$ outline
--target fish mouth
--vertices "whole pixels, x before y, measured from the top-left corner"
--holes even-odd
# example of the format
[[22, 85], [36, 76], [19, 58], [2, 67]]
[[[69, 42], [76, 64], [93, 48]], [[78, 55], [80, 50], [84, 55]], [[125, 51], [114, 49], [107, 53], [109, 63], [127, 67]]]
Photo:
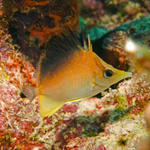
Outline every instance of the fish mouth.
[[126, 72], [124, 76], [124, 79], [131, 78], [132, 76], [132, 72]]
[[[116, 81], [116, 82], [112, 83], [115, 84], [119, 82], [119, 83], [125, 80], [127, 80], [127, 79], [131, 79], [132, 76], [132, 73], [130, 72], [121, 71], [119, 76], [117, 76], [117, 79], [113, 81]], [[117, 81], [116, 80], [117, 80]]]
[[110, 86], [112, 89], [116, 89], [120, 83], [126, 80], [127, 80], [131, 79], [132, 75], [132, 73], [130, 72], [122, 72], [121, 79], [117, 82], [113, 84]]
[[117, 83], [120, 83], [126, 80], [127, 80], [131, 79], [132, 75], [132, 72], [123, 72], [120, 82], [119, 80]]

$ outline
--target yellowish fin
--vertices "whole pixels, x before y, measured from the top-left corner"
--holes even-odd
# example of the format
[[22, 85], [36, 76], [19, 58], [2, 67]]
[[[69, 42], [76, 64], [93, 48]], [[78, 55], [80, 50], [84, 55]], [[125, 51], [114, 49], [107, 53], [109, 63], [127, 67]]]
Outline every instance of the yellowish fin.
[[[40, 113], [43, 119], [45, 117], [49, 117], [51, 116], [59, 110], [65, 103], [65, 101], [59, 101], [51, 99], [49, 96], [45, 95], [40, 95], [39, 97]], [[83, 100], [83, 98], [81, 99], [75, 99], [69, 100], [66, 102], [72, 102], [79, 101]]]
[[89, 51], [91, 51], [92, 53], [93, 50], [90, 38], [89, 34], [88, 36], [88, 45]]
[[48, 117], [52, 115], [63, 106], [64, 102], [54, 100], [49, 97], [50, 96], [44, 95], [40, 95], [39, 98], [40, 112], [40, 113], [43, 118], [47, 116], [48, 116]]

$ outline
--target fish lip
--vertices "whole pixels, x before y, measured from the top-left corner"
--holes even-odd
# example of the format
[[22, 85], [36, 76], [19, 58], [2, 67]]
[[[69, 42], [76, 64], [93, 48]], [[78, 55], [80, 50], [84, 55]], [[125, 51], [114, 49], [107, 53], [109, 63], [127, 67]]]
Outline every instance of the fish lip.
[[132, 72], [126, 72], [124, 77], [127, 78], [131, 78], [132, 76]]
[[125, 72], [123, 76], [123, 79], [119, 81], [122, 81], [127, 80], [132, 78], [132, 72]]

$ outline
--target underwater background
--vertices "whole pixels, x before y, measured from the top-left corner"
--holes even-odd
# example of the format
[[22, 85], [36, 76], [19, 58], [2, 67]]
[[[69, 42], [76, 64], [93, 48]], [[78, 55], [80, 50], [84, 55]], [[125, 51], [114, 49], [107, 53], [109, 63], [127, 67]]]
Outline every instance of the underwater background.
[[[149, 109], [145, 112], [150, 100], [150, 52], [149, 48], [150, 44], [150, 4], [149, 0], [63, 0], [0, 0], [0, 148], [11, 150], [137, 150], [149, 150], [149, 129], [150, 125], [149, 116]], [[118, 69], [132, 72], [132, 77], [116, 84], [102, 93], [90, 98], [80, 101], [70, 103], [66, 103], [63, 107], [50, 117], [41, 118], [39, 111], [39, 106], [38, 95], [32, 101], [25, 96], [22, 89], [24, 85], [30, 85], [37, 87], [38, 82], [36, 76], [37, 72], [36, 70], [38, 61], [43, 52], [43, 46], [48, 42], [47, 39], [51, 39], [55, 36], [60, 34], [67, 28], [77, 32], [86, 39], [89, 36], [91, 40], [93, 51], [106, 62]]]

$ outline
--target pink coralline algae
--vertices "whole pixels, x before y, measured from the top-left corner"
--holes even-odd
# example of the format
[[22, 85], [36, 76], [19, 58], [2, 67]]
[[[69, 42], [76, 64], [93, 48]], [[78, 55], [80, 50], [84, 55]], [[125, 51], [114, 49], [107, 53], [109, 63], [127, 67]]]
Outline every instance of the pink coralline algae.
[[103, 144], [99, 146], [94, 150], [107, 150]]
[[95, 19], [96, 18], [97, 18], [103, 15], [104, 14], [103, 3], [99, 1], [93, 0], [83, 0], [83, 5], [84, 5], [82, 9], [84, 10], [85, 9], [89, 9], [89, 11]]
[[[136, 143], [139, 137], [147, 136], [143, 114], [145, 106], [150, 98], [149, 91], [149, 83], [144, 83], [144, 77], [139, 78], [135, 76], [130, 80], [121, 83], [116, 90], [112, 90], [107, 93], [104, 93], [105, 96], [100, 99], [98, 98], [92, 98], [72, 103], [68, 103], [63, 106], [61, 110], [60, 110], [51, 117], [47, 117], [43, 119], [40, 117], [39, 112], [38, 96], [32, 101], [26, 98], [21, 98], [22, 86], [27, 85], [37, 86], [37, 80], [35, 76], [36, 71], [29, 61], [11, 45], [11, 40], [10, 35], [2, 34], [0, 41], [0, 114], [0, 147], [4, 149], [18, 149], [25, 150], [40, 149], [44, 150], [49, 149], [59, 150], [63, 149], [70, 150], [90, 150], [94, 149], [99, 150], [113, 149], [125, 147], [135, 149], [135, 144], [130, 143]], [[120, 144], [120, 139], [124, 139], [125, 135], [125, 145]]]
[[136, 75], [134, 72], [132, 79], [126, 80], [120, 83], [117, 88], [103, 93], [103, 98], [91, 98], [80, 101], [65, 104], [62, 108], [52, 116], [42, 119], [39, 113], [38, 95], [32, 102], [27, 98], [22, 97], [22, 87], [25, 85], [31, 85], [37, 88], [36, 70], [29, 61], [22, 53], [18, 52], [18, 47], [12, 44], [11, 36], [5, 32], [4, 28], [0, 27], [0, 148], [12, 150], [16, 149], [23, 150], [52, 150], [105, 150], [128, 149], [135, 150], [138, 142], [144, 137], [148, 137], [148, 135], [143, 113], [147, 104], [150, 99], [150, 85], [149, 81], [145, 81], [145, 75]]
[[[134, 148], [134, 146], [129, 143], [134, 143], [140, 137], [147, 135], [145, 129], [143, 128], [144, 124], [144, 120], [142, 116], [142, 113], [147, 102], [150, 98], [149, 92], [149, 84], [144, 82], [142, 78], [138, 80], [136, 76], [131, 80], [121, 83], [116, 90], [112, 90], [102, 98], [93, 98], [78, 102], [65, 104], [64, 107], [51, 117], [47, 117], [42, 120], [39, 114], [38, 96], [32, 102], [26, 98], [26, 100], [20, 96], [21, 90], [23, 85], [26, 84], [37, 86], [36, 80], [34, 76], [35, 70], [22, 54], [15, 51], [13, 47], [9, 47], [9, 42], [7, 48], [8, 49], [1, 48], [0, 55], [0, 102], [0, 147], [6, 149], [12, 149], [31, 150], [35, 148], [44, 150], [45, 149], [53, 149], [57, 150], [61, 149], [72, 150], [89, 150], [94, 149], [99, 150], [114, 149], [113, 145], [116, 147], [125, 147]], [[126, 135], [126, 145], [120, 145], [120, 139]], [[125, 130], [121, 132], [117, 132], [117, 130]], [[134, 134], [134, 138], [130, 138], [133, 136]]]
[[75, 113], [77, 110], [77, 106], [75, 105], [71, 105], [65, 104], [63, 108], [64, 112], [70, 112]]
[[[29, 104], [29, 101], [24, 101], [20, 96], [22, 84], [30, 84], [34, 85], [37, 83], [34, 83], [33, 78], [34, 70], [31, 64], [30, 64], [24, 60], [22, 55], [19, 53], [14, 51], [14, 48], [5, 43], [5, 40], [9, 40], [9, 35], [4, 37], [2, 33], [1, 37], [0, 42], [0, 98], [0, 144], [2, 148], [7, 149], [11, 149], [15, 148], [26, 149], [24, 145], [28, 142], [28, 147], [40, 147], [44, 144], [35, 141], [30, 138], [30, 134], [34, 131], [34, 127], [40, 122], [38, 122], [38, 118], [36, 114], [36, 110], [37, 104]], [[32, 119], [30, 118], [32, 115]]]
[[97, 0], [83, 0], [83, 2], [85, 6], [90, 8], [91, 9], [95, 9], [102, 10], [102, 3], [100, 2], [95, 1]]

